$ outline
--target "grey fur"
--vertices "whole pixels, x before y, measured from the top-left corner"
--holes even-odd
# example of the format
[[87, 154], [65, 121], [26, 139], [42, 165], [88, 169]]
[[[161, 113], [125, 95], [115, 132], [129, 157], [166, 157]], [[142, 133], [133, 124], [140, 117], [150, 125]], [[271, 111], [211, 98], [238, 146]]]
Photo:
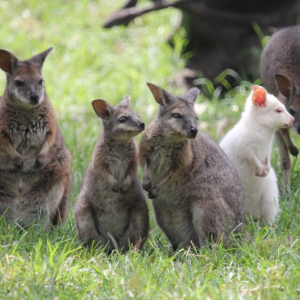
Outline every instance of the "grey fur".
[[[88, 167], [78, 199], [74, 211], [79, 240], [89, 245], [93, 243], [103, 246], [107, 246], [108, 251], [115, 249], [126, 251], [129, 249], [130, 245], [138, 249], [142, 248], [147, 237], [149, 228], [148, 210], [140, 182], [137, 175], [137, 152], [135, 143], [133, 137], [144, 130], [144, 124], [137, 115], [129, 107], [129, 98], [127, 97], [120, 102], [118, 106], [114, 107], [110, 105], [104, 100], [96, 100], [92, 103], [95, 111], [102, 120], [103, 124], [103, 131], [98, 140], [93, 152], [92, 159]], [[128, 119], [124, 123], [119, 122], [124, 116]]]
[[[260, 65], [261, 78], [265, 87], [269, 93], [275, 95], [282, 102], [286, 105], [288, 111], [294, 118], [293, 128], [300, 134], [300, 26], [294, 26], [281, 29], [273, 35], [262, 53]], [[289, 151], [293, 156], [298, 156], [298, 150], [293, 143], [289, 134], [289, 129], [281, 129], [277, 131], [276, 135], [281, 157], [281, 168], [283, 173], [284, 183], [288, 188], [290, 184], [291, 160], [290, 162]]]
[[8, 224], [16, 220], [21, 226], [25, 227], [34, 222], [47, 224], [51, 223], [55, 225], [66, 221], [68, 215], [69, 197], [71, 186], [71, 163], [72, 159], [70, 153], [64, 144], [62, 136], [55, 119], [55, 114], [47, 95], [43, 84], [41, 70], [43, 63], [51, 48], [27, 60], [21, 61], [8, 51], [0, 50], [0, 68], [7, 74], [7, 84], [3, 95], [0, 99], [0, 215], [4, 214]]
[[213, 239], [218, 242], [223, 234], [225, 240], [231, 231], [238, 227], [237, 231], [243, 228], [243, 190], [236, 171], [225, 154], [215, 142], [207, 135], [201, 132], [195, 133], [197, 126], [197, 116], [193, 106], [198, 94], [193, 90], [181, 96], [176, 97], [152, 84], [147, 84], [160, 106], [159, 112], [153, 121], [147, 128], [140, 144], [140, 162], [144, 172], [142, 185], [152, 199], [152, 204], [157, 222], [170, 241], [174, 249], [180, 246], [185, 247], [193, 245], [197, 247], [203, 246], [208, 240]]

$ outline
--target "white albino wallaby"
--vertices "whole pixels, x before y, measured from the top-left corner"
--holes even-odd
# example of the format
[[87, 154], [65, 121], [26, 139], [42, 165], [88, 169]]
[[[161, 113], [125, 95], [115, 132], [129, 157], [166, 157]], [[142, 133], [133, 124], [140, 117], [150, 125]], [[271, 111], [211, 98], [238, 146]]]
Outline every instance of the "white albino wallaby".
[[273, 223], [279, 211], [279, 205], [278, 201], [279, 195], [277, 184], [277, 178], [273, 169], [270, 165], [270, 158], [273, 140], [275, 131], [281, 128], [287, 128], [292, 126], [294, 119], [287, 111], [284, 105], [275, 96], [268, 94], [264, 88], [254, 85], [251, 93], [247, 99], [244, 111], [240, 120], [227, 134], [220, 143], [220, 145], [235, 166], [243, 186], [245, 195], [245, 214], [255, 219], [261, 218], [267, 223]]

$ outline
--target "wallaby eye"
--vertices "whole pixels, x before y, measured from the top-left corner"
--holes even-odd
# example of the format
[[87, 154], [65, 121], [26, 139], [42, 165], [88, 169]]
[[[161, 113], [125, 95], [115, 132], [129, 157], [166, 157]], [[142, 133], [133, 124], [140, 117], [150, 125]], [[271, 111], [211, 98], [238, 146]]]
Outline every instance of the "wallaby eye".
[[125, 123], [128, 119], [127, 117], [123, 116], [119, 118], [119, 122], [121, 123]]
[[283, 109], [281, 108], [279, 108], [275, 110], [277, 111], [275, 112], [279, 113], [283, 112]]
[[42, 78], [40, 81], [39, 79], [39, 84], [42, 85], [44, 81]]
[[18, 87], [22, 87], [24, 84], [22, 81], [18, 80], [15, 81], [15, 86]]
[[172, 114], [172, 117], [175, 118], [180, 118], [183, 116], [179, 115], [181, 114], [176, 113]]

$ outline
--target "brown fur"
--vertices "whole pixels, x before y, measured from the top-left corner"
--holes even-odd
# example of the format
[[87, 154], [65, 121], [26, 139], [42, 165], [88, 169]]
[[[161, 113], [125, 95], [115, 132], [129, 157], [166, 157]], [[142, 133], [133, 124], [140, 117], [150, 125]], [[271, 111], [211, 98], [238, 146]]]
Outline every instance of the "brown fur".
[[170, 241], [174, 249], [180, 246], [185, 247], [193, 245], [197, 247], [203, 246], [207, 241], [213, 239], [217, 242], [222, 238], [222, 234], [226, 240], [230, 232], [240, 230], [243, 226], [243, 193], [241, 184], [234, 168], [225, 154], [211, 138], [202, 132], [197, 132], [197, 117], [193, 106], [199, 92], [197, 88], [191, 90], [183, 96], [176, 97], [152, 84], [147, 84], [159, 105], [159, 112], [144, 134], [140, 144], [140, 162], [144, 171], [143, 186], [152, 199], [152, 204], [157, 222]]
[[[125, 98], [117, 107], [110, 106], [105, 100], [96, 100], [92, 103], [95, 111], [102, 120], [104, 129], [98, 140], [93, 152], [92, 159], [88, 167], [78, 199], [74, 211], [79, 240], [89, 245], [93, 243], [103, 246], [107, 246], [107, 251], [115, 249], [127, 251], [131, 245], [137, 249], [141, 249], [147, 237], [149, 228], [148, 214], [148, 210], [140, 182], [137, 175], [137, 152], [135, 143], [133, 138], [144, 129], [144, 124], [136, 114], [129, 107], [129, 98]], [[123, 117], [127, 117], [127, 121], [121, 122]]]
[[[286, 106], [288, 111], [295, 119], [293, 127], [300, 135], [300, 53], [300, 26], [295, 26], [293, 27], [288, 27], [280, 30], [273, 35], [264, 50], [261, 57], [260, 67], [261, 77], [264, 85], [269, 93], [273, 94], [279, 98]], [[281, 158], [281, 167], [283, 174], [284, 183], [286, 187], [290, 187], [291, 160], [290, 162], [289, 152], [294, 156], [298, 156], [298, 150], [293, 143], [289, 134], [289, 129], [280, 129], [276, 134], [277, 142], [279, 147]]]
[[51, 49], [37, 55], [25, 61], [20, 61], [12, 54], [4, 50], [0, 50], [0, 66], [7, 76], [7, 84], [3, 95], [0, 99], [0, 216], [5, 213], [5, 217], [8, 222], [16, 221], [22, 226], [26, 227], [33, 222], [51, 223], [55, 225], [66, 221], [68, 215], [69, 199], [71, 184], [71, 156], [64, 144], [62, 136], [56, 122], [54, 111], [43, 86], [41, 70], [44, 61]]

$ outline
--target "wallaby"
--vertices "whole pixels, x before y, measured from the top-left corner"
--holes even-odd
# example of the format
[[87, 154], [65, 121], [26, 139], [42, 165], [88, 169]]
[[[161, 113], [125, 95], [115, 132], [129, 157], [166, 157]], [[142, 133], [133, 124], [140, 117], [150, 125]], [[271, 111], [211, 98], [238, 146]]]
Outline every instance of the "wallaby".
[[178, 97], [174, 96], [156, 85], [147, 83], [150, 90], [159, 106], [159, 111], [155, 118], [146, 130], [140, 142], [140, 163], [143, 169], [143, 186], [152, 200], [152, 204], [157, 223], [170, 241], [174, 249], [191, 246], [198, 247], [205, 245], [207, 241], [219, 242], [222, 236], [226, 239], [231, 232], [239, 232], [243, 227], [243, 190], [236, 171], [226, 155], [216, 143], [207, 135], [198, 131], [197, 116], [193, 105], [199, 93], [198, 88], [193, 88], [183, 95]]
[[25, 61], [21, 61], [8, 51], [0, 50], [0, 68], [6, 73], [7, 83], [3, 95], [0, 99], [0, 215], [4, 215], [8, 223], [16, 221], [25, 228], [32, 223], [38, 222], [47, 226], [50, 222], [54, 225], [65, 222], [68, 216], [69, 200], [71, 185], [71, 156], [65, 145], [56, 121], [54, 111], [46, 93], [41, 72], [42, 67], [45, 59], [52, 49], [51, 48]]
[[131, 245], [136, 249], [141, 249], [147, 237], [149, 228], [148, 210], [141, 184], [138, 178], [137, 171], [137, 166], [138, 160], [136, 146], [133, 137], [137, 135], [144, 130], [145, 125], [134, 111], [129, 108], [129, 97], [125, 97], [117, 106], [112, 106], [103, 100], [93, 100], [92, 105], [97, 116], [101, 118], [103, 125], [103, 131], [97, 142], [92, 155], [74, 211], [79, 240], [89, 245], [93, 243], [102, 246], [106, 246], [106, 250], [109, 252], [114, 249], [122, 251], [127, 251]]
[[268, 94], [264, 88], [254, 85], [250, 94], [246, 101], [245, 108], [240, 120], [225, 136], [219, 144], [231, 160], [237, 171], [243, 186], [245, 195], [245, 214], [255, 220], [260, 218], [267, 223], [273, 223], [279, 211], [278, 191], [276, 174], [270, 164], [270, 159], [273, 140], [275, 131], [281, 128], [287, 128], [292, 126], [294, 118], [288, 113], [285, 107], [275, 96]]
[[[264, 85], [267, 91], [279, 98], [280, 101], [286, 105], [288, 111], [295, 119], [293, 127], [299, 135], [300, 133], [300, 48], [300, 26], [294, 26], [285, 28], [278, 31], [273, 35], [263, 51], [261, 56], [260, 69], [261, 77]], [[294, 156], [298, 156], [298, 150], [292, 142], [289, 134], [289, 130], [286, 128], [278, 131], [277, 130], [276, 137], [280, 152], [281, 160], [281, 167], [283, 175], [283, 181], [286, 188], [290, 188], [291, 163], [289, 155], [289, 151]]]

